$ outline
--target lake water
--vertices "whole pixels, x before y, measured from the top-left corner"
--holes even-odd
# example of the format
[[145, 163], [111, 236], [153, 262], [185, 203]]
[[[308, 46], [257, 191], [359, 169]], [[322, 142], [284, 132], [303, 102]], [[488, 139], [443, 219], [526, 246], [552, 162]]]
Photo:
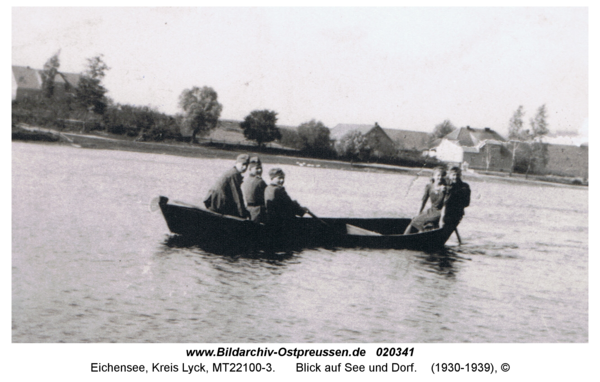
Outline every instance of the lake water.
[[[91, 150], [51, 145], [12, 143], [12, 342], [222, 342], [405, 342], [588, 342], [588, 190], [584, 188], [502, 183], [467, 178], [472, 190], [472, 202], [459, 229], [463, 246], [452, 236], [445, 252], [432, 254], [402, 250], [306, 250], [283, 260], [236, 258], [202, 252], [199, 248], [179, 248], [167, 245], [169, 231], [160, 212], [150, 212], [148, 202], [159, 194], [198, 205], [215, 179], [232, 166], [233, 161], [114, 151]], [[317, 215], [325, 217], [408, 217], [416, 214], [427, 178], [387, 173], [337, 170], [284, 165], [287, 192]], [[265, 172], [276, 165], [267, 162]]]

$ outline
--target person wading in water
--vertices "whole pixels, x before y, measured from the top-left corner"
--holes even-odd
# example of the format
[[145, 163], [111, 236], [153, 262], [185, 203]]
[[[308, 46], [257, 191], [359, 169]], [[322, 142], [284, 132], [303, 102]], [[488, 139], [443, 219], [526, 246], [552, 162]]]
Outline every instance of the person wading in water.
[[469, 206], [471, 193], [470, 186], [461, 180], [461, 171], [460, 167], [454, 166], [448, 172], [448, 187], [444, 201], [444, 207], [442, 212], [441, 225], [446, 228], [454, 232], [463, 218], [465, 208]]

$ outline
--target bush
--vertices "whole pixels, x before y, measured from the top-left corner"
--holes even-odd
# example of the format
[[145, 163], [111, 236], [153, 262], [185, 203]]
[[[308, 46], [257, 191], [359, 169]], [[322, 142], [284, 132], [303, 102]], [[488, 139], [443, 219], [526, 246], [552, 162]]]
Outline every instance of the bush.
[[175, 118], [159, 112], [146, 106], [119, 105], [108, 107], [104, 115], [104, 123], [108, 132], [120, 135], [125, 135], [129, 137], [137, 137], [138, 140], [157, 141], [161, 141], [165, 139], [176, 139], [180, 137], [179, 128]]

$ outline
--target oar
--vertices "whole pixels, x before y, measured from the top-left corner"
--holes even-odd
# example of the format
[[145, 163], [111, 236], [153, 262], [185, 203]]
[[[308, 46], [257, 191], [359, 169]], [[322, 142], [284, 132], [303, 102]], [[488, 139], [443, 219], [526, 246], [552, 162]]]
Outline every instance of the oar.
[[[381, 236], [381, 234], [380, 233], [364, 229], [353, 225], [347, 224], [346, 225], [346, 230], [348, 234], [356, 235], [377, 236]], [[317, 220], [323, 224], [331, 228], [331, 225], [327, 223], [313, 214], [310, 210], [306, 209], [306, 210], [309, 215]]]
[[457, 229], [456, 227], [454, 230], [454, 234], [455, 233], [459, 243], [459, 245], [463, 245], [462, 244], [461, 238]]
[[306, 212], [313, 218], [322, 223], [322, 224], [330, 227], [330, 225], [315, 215], [308, 209], [306, 207]]

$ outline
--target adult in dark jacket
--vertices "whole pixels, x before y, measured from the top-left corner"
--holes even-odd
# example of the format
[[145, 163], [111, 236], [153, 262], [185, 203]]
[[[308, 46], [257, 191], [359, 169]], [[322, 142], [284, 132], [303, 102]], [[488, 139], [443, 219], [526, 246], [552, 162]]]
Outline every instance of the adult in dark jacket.
[[242, 185], [242, 190], [244, 194], [247, 209], [250, 215], [250, 220], [260, 223], [265, 223], [265, 212], [266, 208], [265, 205], [264, 192], [267, 186], [265, 182], [262, 178], [262, 165], [259, 157], [251, 157], [248, 167], [248, 177]]
[[[431, 182], [426, 185], [424, 194], [422, 200], [421, 206], [417, 215], [411, 222], [404, 232], [406, 234], [412, 233], [413, 229], [419, 232], [421, 232], [428, 228], [438, 228], [446, 195], [446, 170], [442, 167], [436, 167], [432, 175]], [[430, 208], [423, 212], [428, 200], [429, 200], [431, 204]]]
[[470, 205], [470, 199], [471, 191], [469, 185], [461, 180], [461, 168], [454, 166], [448, 172], [448, 190], [447, 190], [444, 202], [444, 207], [442, 211], [442, 226], [452, 230], [452, 231], [458, 226], [464, 215], [464, 209]]
[[247, 218], [249, 214], [244, 205], [244, 201], [241, 186], [243, 179], [242, 173], [246, 171], [248, 166], [249, 158], [248, 154], [240, 154], [236, 159], [234, 167], [227, 171], [213, 186], [209, 191], [207, 196], [204, 201], [205, 206], [210, 210], [221, 214], [235, 216], [243, 218]]

